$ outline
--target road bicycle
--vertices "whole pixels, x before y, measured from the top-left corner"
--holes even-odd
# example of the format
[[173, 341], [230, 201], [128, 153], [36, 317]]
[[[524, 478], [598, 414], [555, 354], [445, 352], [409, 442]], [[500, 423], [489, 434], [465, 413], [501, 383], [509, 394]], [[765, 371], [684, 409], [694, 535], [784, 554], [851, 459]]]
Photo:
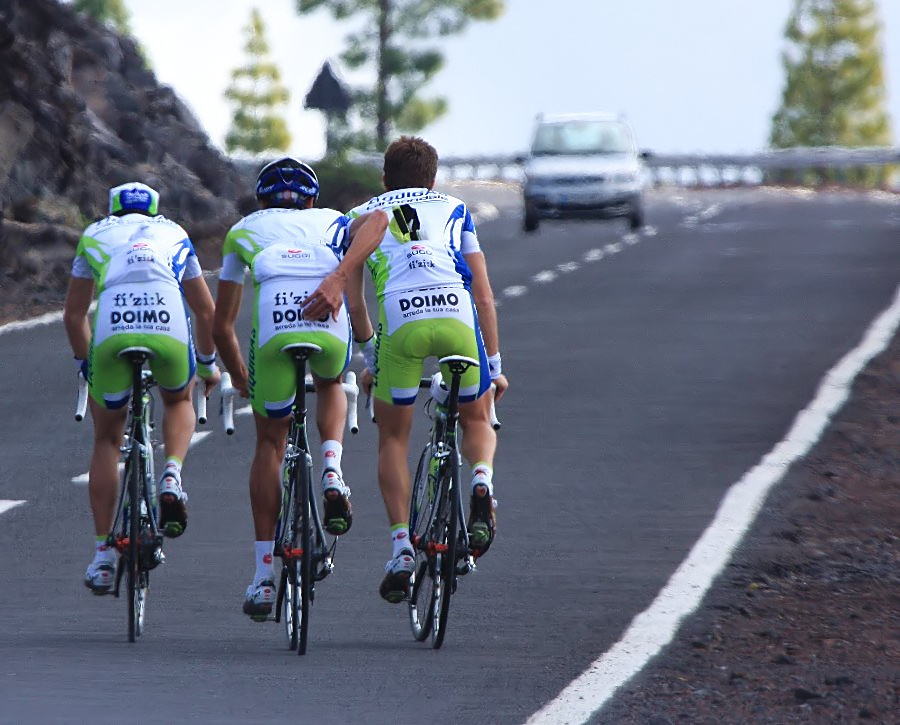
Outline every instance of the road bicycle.
[[[150, 571], [166, 560], [162, 548], [163, 534], [158, 525], [157, 493], [154, 472], [154, 441], [152, 436], [154, 425], [154, 400], [152, 391], [156, 384], [151, 372], [143, 366], [154, 357], [153, 351], [146, 347], [134, 346], [119, 351], [118, 356], [128, 361], [132, 367], [132, 389], [127, 415], [123, 441], [120, 447], [123, 470], [114, 521], [107, 537], [107, 545], [115, 548], [119, 555], [113, 594], [119, 598], [123, 578], [127, 588], [128, 618], [128, 640], [133, 643], [144, 631], [146, 605], [149, 588]], [[79, 372], [75, 420], [83, 420], [87, 406], [88, 384]]]
[[[285, 455], [281, 465], [282, 504], [275, 535], [275, 555], [281, 559], [281, 569], [273, 617], [263, 615], [257, 621], [272, 619], [278, 623], [283, 622], [289, 648], [301, 655], [306, 654], [311, 607], [315, 597], [315, 585], [333, 571], [338, 537], [325, 532], [319, 508], [308, 436], [306, 394], [316, 390], [306, 371], [309, 358], [321, 352], [321, 347], [311, 343], [293, 343], [280, 349], [294, 360], [297, 382], [295, 399], [292, 408]], [[342, 386], [348, 397], [348, 426], [352, 434], [358, 432], [357, 413], [358, 390], [355, 372], [347, 371]], [[237, 392], [231, 385], [230, 375], [224, 373], [222, 383], [222, 410], [226, 433], [234, 433], [234, 398]]]
[[[148, 347], [132, 346], [119, 351], [118, 356], [128, 361], [132, 367], [131, 393], [121, 451], [122, 476], [115, 517], [106, 543], [120, 553], [113, 594], [119, 598], [123, 579], [127, 588], [128, 618], [128, 640], [133, 643], [144, 632], [146, 605], [149, 588], [150, 572], [165, 561], [162, 545], [164, 538], [158, 519], [157, 483], [154, 473], [154, 440], [155, 400], [152, 394], [156, 384], [151, 372], [144, 366], [156, 355]], [[79, 372], [75, 420], [83, 420], [87, 407], [88, 383]], [[206, 399], [201, 386], [197, 398], [198, 419], [201, 423], [206, 421]]]
[[[442, 380], [438, 375], [420, 380], [420, 387], [434, 391], [426, 406], [431, 418], [430, 434], [419, 459], [411, 493], [409, 518], [410, 532], [416, 558], [415, 571], [410, 581], [409, 612], [412, 631], [416, 641], [425, 641], [430, 633], [432, 648], [439, 649], [443, 643], [449, 613], [451, 596], [456, 590], [458, 578], [476, 569], [475, 554], [470, 546], [460, 479], [461, 455], [458, 447], [459, 395], [460, 379], [467, 369], [478, 366], [478, 361], [468, 357], [452, 355], [441, 358], [438, 363], [447, 367], [452, 375], [445, 401], [441, 401], [433, 395]], [[500, 425], [491, 402], [491, 423], [498, 430]]]

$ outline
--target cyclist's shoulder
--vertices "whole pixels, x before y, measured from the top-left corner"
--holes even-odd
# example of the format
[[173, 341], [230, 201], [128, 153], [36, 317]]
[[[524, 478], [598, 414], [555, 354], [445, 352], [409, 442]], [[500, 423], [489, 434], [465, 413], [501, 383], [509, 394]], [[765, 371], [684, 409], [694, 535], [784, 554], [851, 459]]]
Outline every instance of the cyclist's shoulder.
[[279, 208], [268, 208], [255, 211], [242, 218], [231, 227], [229, 233], [245, 231], [276, 234], [293, 229], [299, 226], [325, 229], [342, 216], [341, 212], [328, 208], [293, 209]]
[[362, 213], [378, 209], [383, 209], [405, 205], [439, 205], [444, 204], [454, 206], [463, 202], [458, 199], [440, 191], [423, 187], [412, 187], [387, 191], [354, 208], [354, 212]]

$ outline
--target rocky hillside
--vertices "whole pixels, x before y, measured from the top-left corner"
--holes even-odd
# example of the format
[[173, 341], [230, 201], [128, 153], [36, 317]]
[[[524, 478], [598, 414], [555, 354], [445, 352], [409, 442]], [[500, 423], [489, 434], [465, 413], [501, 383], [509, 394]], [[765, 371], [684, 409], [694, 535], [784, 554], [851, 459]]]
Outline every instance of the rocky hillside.
[[160, 85], [145, 64], [134, 41], [118, 35], [56, 0], [0, 0], [0, 321], [58, 306], [62, 299], [75, 244], [83, 227], [105, 213], [108, 187], [138, 178], [161, 191], [161, 212], [182, 224], [193, 238], [204, 266], [213, 266], [225, 230], [246, 210], [248, 182], [239, 170], [211, 144], [196, 119], [170, 87]]

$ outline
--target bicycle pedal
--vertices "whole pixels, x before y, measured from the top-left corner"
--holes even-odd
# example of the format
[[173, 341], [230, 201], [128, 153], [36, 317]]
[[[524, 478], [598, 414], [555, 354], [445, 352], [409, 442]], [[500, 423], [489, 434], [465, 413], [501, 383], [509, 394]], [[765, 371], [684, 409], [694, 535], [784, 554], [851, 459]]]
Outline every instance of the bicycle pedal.
[[474, 562], [469, 559], [461, 559], [456, 562], [456, 574], [459, 576], [464, 576], [472, 572], [477, 571], [477, 567]]

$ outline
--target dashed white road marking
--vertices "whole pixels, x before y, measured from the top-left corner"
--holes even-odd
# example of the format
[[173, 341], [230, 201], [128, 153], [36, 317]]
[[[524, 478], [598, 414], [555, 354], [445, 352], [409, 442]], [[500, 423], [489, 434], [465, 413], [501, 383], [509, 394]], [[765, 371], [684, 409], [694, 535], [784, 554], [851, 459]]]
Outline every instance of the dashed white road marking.
[[[75, 485], [87, 485], [89, 477], [87, 472], [72, 476], [71, 483]], [[195, 432], [192, 436], [190, 444], [191, 448], [212, 433], [209, 431], [202, 431], [200, 432]], [[120, 475], [124, 468], [124, 463], [120, 462], [118, 465]], [[161, 443], [157, 442], [157, 450], [161, 449]]]
[[557, 265], [556, 269], [562, 273], [566, 273], [573, 272], [579, 269], [579, 265], [575, 262], [568, 262], [561, 264]]
[[556, 697], [528, 719], [526, 725], [550, 725], [584, 723], [603, 707], [616, 691], [636, 674], [673, 639], [684, 619], [700, 605], [711, 584], [726, 565], [772, 489], [783, 477], [793, 462], [805, 455], [818, 441], [832, 417], [846, 401], [855, 378], [870, 360], [887, 348], [900, 324], [900, 290], [898, 286], [893, 303], [874, 320], [858, 346], [842, 358], [824, 377], [813, 400], [797, 416], [787, 436], [727, 491], [713, 520], [649, 607], [634, 618], [621, 638]]
[[15, 507], [27, 502], [24, 500], [0, 500], [0, 514], [1, 514]]
[[520, 285], [515, 285], [507, 287], [503, 291], [503, 296], [512, 298], [519, 297], [523, 295], [527, 292], [527, 287]]
[[583, 259], [586, 262], [592, 262], [602, 260], [605, 255], [603, 251], [599, 249], [592, 249], [584, 254]]
[[537, 283], [542, 284], [552, 282], [558, 275], [554, 272], [549, 270], [545, 270], [538, 273], [532, 277], [532, 280]]

